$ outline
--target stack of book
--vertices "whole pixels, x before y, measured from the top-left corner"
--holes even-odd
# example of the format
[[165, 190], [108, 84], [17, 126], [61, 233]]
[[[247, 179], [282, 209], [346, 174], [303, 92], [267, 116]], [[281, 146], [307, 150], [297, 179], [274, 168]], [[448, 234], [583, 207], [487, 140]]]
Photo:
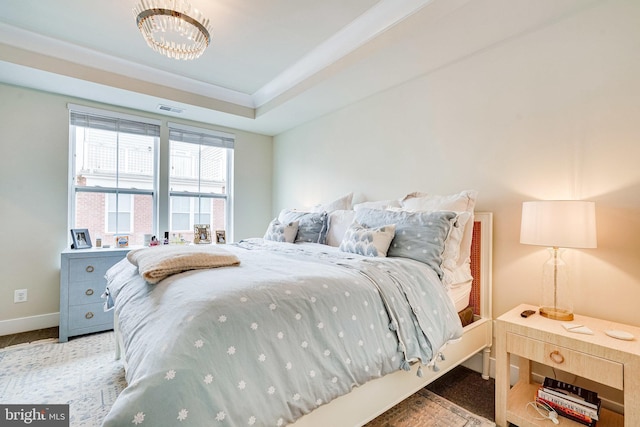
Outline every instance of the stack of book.
[[590, 427], [595, 427], [598, 419], [601, 405], [601, 401], [596, 392], [551, 378], [546, 377], [543, 384], [538, 388], [536, 399], [538, 401], [543, 402], [553, 408], [559, 415]]

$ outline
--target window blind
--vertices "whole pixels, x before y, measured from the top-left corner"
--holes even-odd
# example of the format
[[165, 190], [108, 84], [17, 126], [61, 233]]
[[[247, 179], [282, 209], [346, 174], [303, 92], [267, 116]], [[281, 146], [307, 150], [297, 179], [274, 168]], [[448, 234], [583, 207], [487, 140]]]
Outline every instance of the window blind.
[[235, 136], [227, 133], [199, 128], [191, 128], [187, 126], [173, 123], [169, 123], [169, 138], [171, 141], [175, 141], [198, 144], [216, 147], [232, 149], [234, 148]]
[[70, 124], [77, 126], [96, 129], [133, 134], [160, 137], [160, 126], [156, 124], [135, 121], [122, 118], [106, 117], [83, 112], [72, 111], [70, 113]]

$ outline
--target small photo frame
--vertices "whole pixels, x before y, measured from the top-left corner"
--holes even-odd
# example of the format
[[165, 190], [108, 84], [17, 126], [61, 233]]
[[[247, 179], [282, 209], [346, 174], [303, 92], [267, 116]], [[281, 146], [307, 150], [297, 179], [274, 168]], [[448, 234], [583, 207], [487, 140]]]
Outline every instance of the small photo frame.
[[86, 249], [92, 247], [90, 236], [88, 229], [71, 229], [72, 243], [71, 249]]
[[211, 244], [212, 242], [211, 230], [209, 224], [195, 224], [194, 227], [194, 243], [199, 244]]
[[216, 237], [216, 244], [225, 244], [226, 242], [226, 235], [225, 230], [217, 230], [215, 231]]

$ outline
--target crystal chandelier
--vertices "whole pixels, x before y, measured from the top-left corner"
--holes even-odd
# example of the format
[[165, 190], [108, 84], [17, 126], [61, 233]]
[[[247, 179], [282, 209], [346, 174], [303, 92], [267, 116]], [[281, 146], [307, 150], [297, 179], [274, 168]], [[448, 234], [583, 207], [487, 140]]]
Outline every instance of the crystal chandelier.
[[137, 25], [150, 48], [171, 58], [188, 60], [200, 57], [210, 42], [210, 35], [212, 31], [209, 19], [205, 18], [200, 11], [192, 7], [188, 1], [182, 0], [141, 0], [133, 9]]

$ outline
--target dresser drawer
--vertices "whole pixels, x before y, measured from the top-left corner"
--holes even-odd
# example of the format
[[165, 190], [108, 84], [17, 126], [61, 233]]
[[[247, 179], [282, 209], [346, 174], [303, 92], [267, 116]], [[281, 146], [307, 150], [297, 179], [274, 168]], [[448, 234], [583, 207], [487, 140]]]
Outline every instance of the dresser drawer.
[[104, 312], [103, 303], [93, 303], [84, 305], [69, 307], [69, 324], [72, 326], [71, 329], [84, 329], [99, 325], [108, 324], [113, 325], [113, 311]]
[[618, 389], [623, 389], [623, 378], [624, 368], [623, 364], [549, 343], [512, 333], [507, 333], [507, 352], [549, 366], [578, 375]]
[[112, 266], [124, 257], [122, 256], [115, 257], [98, 257], [71, 259], [69, 261], [69, 283], [91, 281], [98, 281], [103, 282], [106, 271]]
[[106, 287], [106, 280], [104, 279], [88, 282], [71, 282], [69, 285], [69, 298], [68, 302], [70, 306], [104, 302], [101, 296]]

